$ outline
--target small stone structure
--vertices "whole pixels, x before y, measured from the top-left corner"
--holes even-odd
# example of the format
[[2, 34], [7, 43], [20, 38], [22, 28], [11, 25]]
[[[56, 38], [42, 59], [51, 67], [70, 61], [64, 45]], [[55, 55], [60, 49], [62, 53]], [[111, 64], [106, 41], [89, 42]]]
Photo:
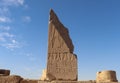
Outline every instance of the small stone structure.
[[116, 72], [111, 70], [106, 70], [108, 71], [103, 71], [97, 72], [97, 75], [96, 82], [118, 82], [116, 75]]
[[77, 67], [77, 56], [74, 54], [73, 53], [74, 47], [72, 43], [72, 41], [69, 36], [69, 32], [67, 28], [65, 27], [64, 26], [59, 20], [57, 16], [51, 8], [50, 14], [49, 25], [49, 33], [48, 46], [48, 50], [47, 67], [47, 72], [46, 70], [48, 80], [50, 81], [55, 80], [76, 81], [77, 81], [78, 76]]
[[0, 76], [9, 76], [10, 74], [10, 70], [0, 69]]
[[48, 80], [46, 74], [46, 70], [45, 68], [42, 72], [42, 75], [40, 79], [41, 80], [45, 81]]
[[12, 76], [0, 76], [0, 83], [19, 83], [22, 82], [20, 81], [24, 79], [19, 76], [15, 75], [10, 75]]
[[2, 69], [0, 69], [0, 83], [20, 83], [21, 81], [22, 79], [23, 81], [23, 78], [17, 75], [10, 75], [10, 70]]

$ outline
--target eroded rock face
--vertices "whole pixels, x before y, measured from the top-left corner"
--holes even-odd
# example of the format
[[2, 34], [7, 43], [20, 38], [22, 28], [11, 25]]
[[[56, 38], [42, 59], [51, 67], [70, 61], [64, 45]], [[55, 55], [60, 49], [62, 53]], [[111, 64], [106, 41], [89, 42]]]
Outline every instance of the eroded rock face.
[[74, 47], [70, 38], [69, 35], [68, 29], [64, 27], [65, 26], [61, 23], [56, 15], [52, 9], [50, 12], [49, 28], [49, 32], [48, 47], [48, 51], [47, 68], [47, 76], [48, 80], [67, 80], [71, 81], [70, 80], [74, 81], [77, 80], [77, 56], [74, 54], [73, 53]]
[[116, 77], [116, 72], [111, 70], [107, 70], [109, 71], [103, 71], [97, 72], [97, 75], [96, 82], [118, 82], [118, 81]]
[[0, 76], [0, 83], [21, 83], [19, 82], [23, 79], [19, 76], [13, 75], [11, 76]]

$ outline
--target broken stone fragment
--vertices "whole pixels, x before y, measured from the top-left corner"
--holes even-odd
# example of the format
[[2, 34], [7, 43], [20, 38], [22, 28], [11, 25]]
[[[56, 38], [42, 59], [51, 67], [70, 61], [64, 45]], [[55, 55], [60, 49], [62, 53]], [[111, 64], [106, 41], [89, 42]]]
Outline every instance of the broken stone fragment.
[[41, 76], [40, 80], [44, 80], [42, 81], [48, 80], [47, 77], [46, 73], [46, 69], [45, 68], [42, 72], [42, 76]]
[[10, 70], [0, 69], [0, 76], [6, 76], [10, 75]]
[[22, 80], [24, 79], [19, 76], [15, 75], [10, 75], [12, 76], [0, 76], [0, 83], [20, 83], [21, 79]]

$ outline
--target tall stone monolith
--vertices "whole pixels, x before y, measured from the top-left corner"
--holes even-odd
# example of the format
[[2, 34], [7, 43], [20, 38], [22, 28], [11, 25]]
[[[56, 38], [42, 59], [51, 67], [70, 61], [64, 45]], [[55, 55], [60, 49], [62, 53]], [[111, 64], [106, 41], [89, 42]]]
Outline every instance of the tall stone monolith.
[[76, 81], [77, 79], [78, 72], [77, 71], [77, 56], [74, 54], [73, 53], [74, 47], [71, 39], [70, 38], [68, 29], [65, 27], [64, 26], [59, 20], [57, 16], [51, 8], [49, 22], [49, 33], [48, 46], [48, 50], [47, 67], [47, 72], [46, 70], [47, 75], [47, 79], [50, 80], [63, 80], [68, 81], [66, 80]]

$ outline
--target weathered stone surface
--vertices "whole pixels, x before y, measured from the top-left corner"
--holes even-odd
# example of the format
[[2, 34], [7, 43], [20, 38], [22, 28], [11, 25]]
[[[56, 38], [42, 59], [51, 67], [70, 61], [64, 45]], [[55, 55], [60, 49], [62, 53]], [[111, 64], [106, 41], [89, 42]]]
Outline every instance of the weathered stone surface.
[[0, 83], [21, 83], [19, 82], [23, 79], [19, 76], [13, 75], [11, 76], [0, 76]]
[[77, 71], [77, 56], [74, 54], [73, 53], [74, 47], [70, 38], [69, 35], [68, 29], [64, 27], [65, 26], [61, 23], [56, 15], [52, 9], [50, 12], [49, 28], [49, 32], [48, 47], [48, 51], [47, 68], [47, 75], [46, 75], [48, 79], [48, 80], [52, 81], [50, 80], [64, 80], [75, 81], [77, 80], [77, 76], [78, 72]]
[[[25, 79], [20, 82], [21, 83], [38, 83], [40, 81], [36, 80]], [[44, 82], [43, 81], [43, 83], [44, 83]]]
[[107, 71], [103, 71], [97, 72], [97, 75], [96, 82], [118, 82], [117, 78], [116, 77], [116, 72], [111, 70]]
[[45, 68], [42, 72], [42, 76], [41, 76], [40, 80], [44, 80], [42, 81], [48, 80], [46, 74], [46, 70]]
[[0, 76], [6, 76], [10, 75], [10, 70], [0, 69]]
[[[95, 82], [97, 81], [92, 80], [88, 81], [50, 81], [52, 82], [48, 81], [45, 81], [37, 80], [25, 79], [20, 82], [21, 83], [97, 83]], [[117, 82], [97, 82], [98, 83], [119, 83]]]
[[60, 52], [58, 53], [63, 52], [68, 52], [73, 53], [74, 47], [70, 38], [69, 35], [68, 29], [64, 27], [65, 26], [61, 23], [56, 15], [52, 9], [50, 12], [49, 27], [49, 33], [48, 48], [48, 53], [53, 53]]
[[[26, 79], [28, 80], [25, 79], [20, 82], [21, 83], [95, 83], [97, 82], [93, 80], [87, 81], [50, 81], [52, 82], [48, 81], [44, 81], [36, 80]], [[117, 82], [98, 82], [101, 83], [119, 83]]]
[[[96, 83], [96, 81], [91, 81], [93, 80], [89, 81], [50, 81], [52, 82], [46, 81], [38, 81], [38, 83]], [[113, 82], [109, 82], [107, 83], [111, 83]]]

